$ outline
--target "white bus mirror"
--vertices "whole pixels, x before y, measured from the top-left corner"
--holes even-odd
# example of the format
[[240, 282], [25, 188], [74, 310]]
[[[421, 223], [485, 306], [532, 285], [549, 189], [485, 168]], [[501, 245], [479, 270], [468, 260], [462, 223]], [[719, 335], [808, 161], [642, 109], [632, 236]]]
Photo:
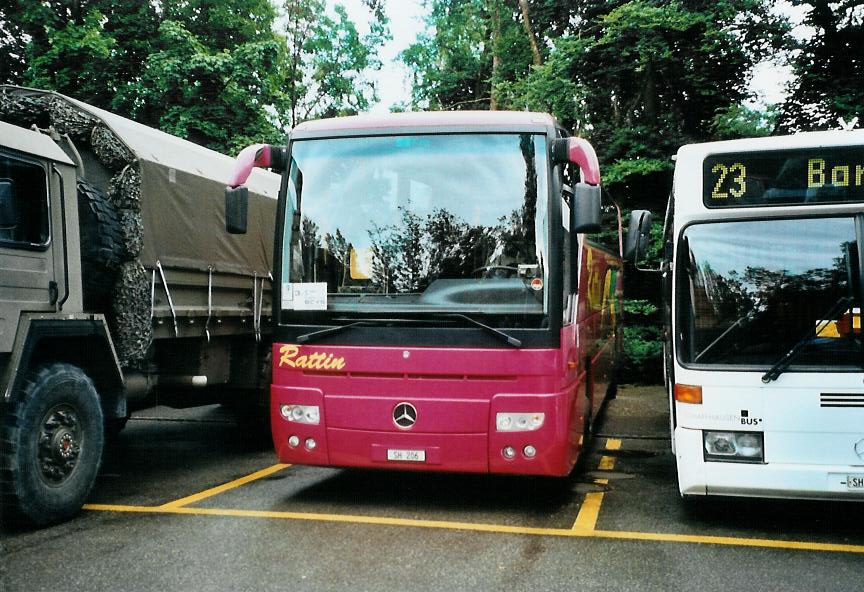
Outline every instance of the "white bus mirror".
[[650, 238], [650, 231], [653, 216], [648, 210], [634, 210], [631, 214], [624, 252], [624, 260], [633, 264], [637, 264], [646, 254]]

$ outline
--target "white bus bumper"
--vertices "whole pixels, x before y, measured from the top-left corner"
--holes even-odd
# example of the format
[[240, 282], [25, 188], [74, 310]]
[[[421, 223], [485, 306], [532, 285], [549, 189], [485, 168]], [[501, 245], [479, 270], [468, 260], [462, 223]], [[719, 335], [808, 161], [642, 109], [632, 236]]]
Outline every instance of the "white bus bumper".
[[703, 438], [701, 430], [682, 428], [678, 425], [675, 429], [676, 454], [679, 488], [681, 495], [726, 495], [764, 497], [864, 500], [864, 488], [854, 487], [864, 475], [864, 466], [775, 463], [756, 464], [725, 462], [705, 462], [703, 455]]

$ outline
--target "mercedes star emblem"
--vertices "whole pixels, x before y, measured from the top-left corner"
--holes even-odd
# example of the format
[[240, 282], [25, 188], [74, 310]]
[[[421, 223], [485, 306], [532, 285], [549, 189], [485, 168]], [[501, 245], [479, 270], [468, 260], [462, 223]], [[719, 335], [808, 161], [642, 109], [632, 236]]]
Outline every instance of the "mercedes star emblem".
[[862, 439], [855, 444], [854, 449], [854, 450], [856, 454], [860, 459], [864, 460], [864, 439]]
[[403, 402], [395, 405], [393, 412], [393, 421], [400, 429], [407, 429], [412, 427], [415, 423], [417, 419], [417, 412], [415, 407], [411, 403]]

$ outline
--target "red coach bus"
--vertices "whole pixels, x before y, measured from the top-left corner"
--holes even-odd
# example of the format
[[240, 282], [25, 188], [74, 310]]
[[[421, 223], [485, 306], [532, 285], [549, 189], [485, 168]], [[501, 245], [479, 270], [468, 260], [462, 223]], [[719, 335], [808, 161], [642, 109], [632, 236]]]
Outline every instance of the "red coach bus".
[[[245, 232], [245, 180], [254, 165], [282, 172], [274, 277], [274, 329], [271, 419], [275, 448], [281, 462], [309, 465], [566, 476], [571, 472], [602, 401], [614, 388], [614, 374], [621, 347], [621, 255], [593, 244], [584, 234], [601, 230], [600, 173], [594, 150], [584, 139], [570, 138], [551, 116], [535, 113], [491, 112], [393, 114], [329, 119], [304, 123], [292, 130], [286, 146], [254, 145], [242, 152], [226, 198], [226, 222], [230, 232]], [[615, 228], [620, 249], [620, 216]]]

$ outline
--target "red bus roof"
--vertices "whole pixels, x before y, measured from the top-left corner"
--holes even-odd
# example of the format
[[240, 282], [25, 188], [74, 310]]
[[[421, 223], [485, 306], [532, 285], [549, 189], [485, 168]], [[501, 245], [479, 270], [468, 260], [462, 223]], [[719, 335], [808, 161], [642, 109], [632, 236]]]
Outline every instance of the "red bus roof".
[[296, 126], [293, 131], [314, 133], [330, 131], [392, 128], [443, 127], [466, 126], [474, 127], [519, 125], [550, 126], [558, 125], [553, 117], [545, 113], [509, 111], [430, 111], [428, 112], [408, 112], [404, 113], [372, 114], [307, 121]]

